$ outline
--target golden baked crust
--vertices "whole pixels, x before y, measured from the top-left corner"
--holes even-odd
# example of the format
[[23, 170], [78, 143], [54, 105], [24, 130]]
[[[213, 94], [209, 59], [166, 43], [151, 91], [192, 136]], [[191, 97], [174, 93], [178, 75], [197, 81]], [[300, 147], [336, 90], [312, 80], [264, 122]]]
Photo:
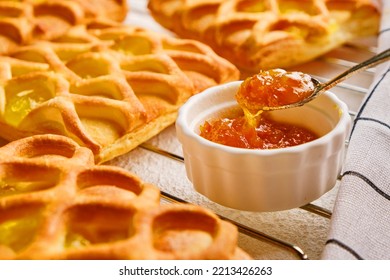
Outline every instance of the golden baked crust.
[[86, 14], [87, 18], [105, 18], [119, 22], [121, 22], [125, 19], [130, 8], [126, 0], [87, 0], [89, 1], [83, 0], [69, 0], [75, 2], [76, 2], [82, 7]]
[[238, 70], [230, 63], [218, 56], [208, 46], [195, 41], [172, 38], [137, 28], [113, 23], [93, 21], [86, 25], [73, 27], [64, 35], [51, 42], [41, 41], [31, 45], [18, 48], [7, 56], [0, 57], [0, 136], [10, 141], [32, 135], [49, 133], [67, 136], [93, 151], [97, 162], [104, 162], [129, 151], [157, 134], [175, 121], [178, 108], [191, 96], [208, 87], [239, 79]]
[[50, 40], [58, 37], [64, 34], [73, 26], [84, 23], [91, 19], [99, 19], [103, 18], [120, 22], [124, 20], [128, 11], [127, 0], [94, 0], [90, 1], [78, 0], [41, 0], [43, 1], [27, 0], [14, 1], [8, 0], [0, 0], [0, 54], [8, 53], [18, 46], [28, 44], [37, 39], [46, 40]]
[[294, 0], [150, 0], [148, 6], [151, 13], [160, 24], [182, 37], [196, 39], [208, 44], [219, 54], [232, 62], [248, 75], [256, 73], [261, 69], [286, 68], [311, 60], [344, 43], [359, 36], [374, 35], [378, 31], [380, 14], [376, 6], [369, 0], [306, 0], [302, 1]]
[[250, 257], [237, 246], [237, 230], [235, 226], [220, 219], [213, 213], [199, 206], [182, 204], [160, 205], [160, 193], [157, 187], [142, 181], [135, 175], [119, 167], [94, 165], [93, 155], [89, 149], [82, 147], [67, 137], [55, 135], [37, 135], [12, 142], [0, 148], [0, 259], [249, 259]]

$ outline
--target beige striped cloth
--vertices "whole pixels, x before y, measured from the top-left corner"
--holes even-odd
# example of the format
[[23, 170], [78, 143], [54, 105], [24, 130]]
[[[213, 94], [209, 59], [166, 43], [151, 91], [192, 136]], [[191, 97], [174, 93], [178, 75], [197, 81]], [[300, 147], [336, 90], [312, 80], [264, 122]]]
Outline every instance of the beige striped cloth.
[[[370, 87], [354, 121], [345, 163], [343, 169], [340, 187], [332, 217], [330, 231], [322, 257], [324, 259], [367, 259], [371, 260], [390, 259], [390, 61], [376, 67], [376, 72], [374, 82]], [[382, 19], [378, 45], [378, 52], [383, 51], [390, 48], [390, 0], [382, 0]]]

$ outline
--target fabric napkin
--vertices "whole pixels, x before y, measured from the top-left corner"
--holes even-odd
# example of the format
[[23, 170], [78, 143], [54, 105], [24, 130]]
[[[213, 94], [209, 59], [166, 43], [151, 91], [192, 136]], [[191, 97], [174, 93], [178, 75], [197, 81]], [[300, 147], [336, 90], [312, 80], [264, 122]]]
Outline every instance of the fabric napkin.
[[[376, 72], [373, 84], [371, 85], [354, 121], [341, 178], [340, 186], [332, 216], [330, 230], [324, 251], [321, 259], [390, 259], [390, 61], [376, 67]], [[390, 47], [390, 0], [383, 0], [382, 5], [382, 19], [378, 42], [378, 53]]]

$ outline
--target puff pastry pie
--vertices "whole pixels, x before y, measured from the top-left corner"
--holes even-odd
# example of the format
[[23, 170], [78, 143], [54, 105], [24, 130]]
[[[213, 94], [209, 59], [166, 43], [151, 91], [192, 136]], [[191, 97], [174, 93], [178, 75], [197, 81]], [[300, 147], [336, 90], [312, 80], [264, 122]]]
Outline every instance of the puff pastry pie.
[[168, 29], [177, 33], [180, 37], [196, 39], [208, 44], [220, 55], [228, 59], [249, 75], [254, 74], [261, 70], [276, 68], [287, 68], [313, 59], [357, 37], [376, 34], [378, 30], [380, 15], [376, 6], [370, 0], [150, 0], [148, 6], [151, 13], [155, 20]]
[[156, 186], [144, 182], [135, 175], [121, 168], [94, 164], [93, 155], [89, 149], [82, 147], [67, 137], [56, 135], [37, 135], [12, 142], [0, 148], [0, 259], [165, 259], [247, 259], [251, 257], [237, 246], [237, 227], [220, 219], [217, 215], [199, 206], [184, 204], [160, 204], [160, 192]]
[[7, 0], [0, 0], [0, 54], [5, 54], [12, 50], [17, 46], [21, 45], [28, 44], [35, 40], [50, 40], [58, 37], [64, 34], [73, 26], [80, 24], [84, 24], [86, 20], [103, 18], [119, 22], [123, 21], [128, 11], [127, 0], [92, 0], [88, 1], [78, 0], [21, 0], [17, 1]]
[[85, 25], [80, 25], [72, 28], [64, 35], [51, 42], [41, 41], [31, 45], [18, 48], [7, 56], [0, 56], [0, 136], [9, 141], [33, 135], [50, 133], [68, 136], [80, 144], [93, 150], [98, 163], [104, 162], [129, 151], [155, 135], [175, 121], [178, 108], [191, 96], [211, 86], [238, 79], [239, 73], [236, 67], [213, 52], [211, 48], [197, 41], [172, 38], [134, 27], [95, 21]]

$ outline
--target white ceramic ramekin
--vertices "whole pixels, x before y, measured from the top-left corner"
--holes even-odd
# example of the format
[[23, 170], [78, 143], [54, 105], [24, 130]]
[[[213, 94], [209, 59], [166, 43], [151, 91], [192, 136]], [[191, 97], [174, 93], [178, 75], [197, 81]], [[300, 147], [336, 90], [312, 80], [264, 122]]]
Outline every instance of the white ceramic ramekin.
[[239, 210], [264, 212], [285, 210], [302, 206], [315, 200], [334, 187], [341, 168], [344, 156], [345, 140], [349, 133], [351, 122], [347, 106], [330, 92], [325, 92], [314, 100], [301, 107], [273, 112], [275, 119], [305, 126], [322, 136], [317, 139], [304, 144], [292, 147], [268, 150], [257, 150], [231, 147], [215, 143], [205, 139], [199, 135], [199, 128], [204, 121], [220, 116], [225, 112], [238, 107], [234, 96], [241, 82], [238, 81], [210, 88], [190, 98], [180, 109], [176, 124], [177, 136], [182, 145], [187, 176], [197, 191], [216, 203]]

